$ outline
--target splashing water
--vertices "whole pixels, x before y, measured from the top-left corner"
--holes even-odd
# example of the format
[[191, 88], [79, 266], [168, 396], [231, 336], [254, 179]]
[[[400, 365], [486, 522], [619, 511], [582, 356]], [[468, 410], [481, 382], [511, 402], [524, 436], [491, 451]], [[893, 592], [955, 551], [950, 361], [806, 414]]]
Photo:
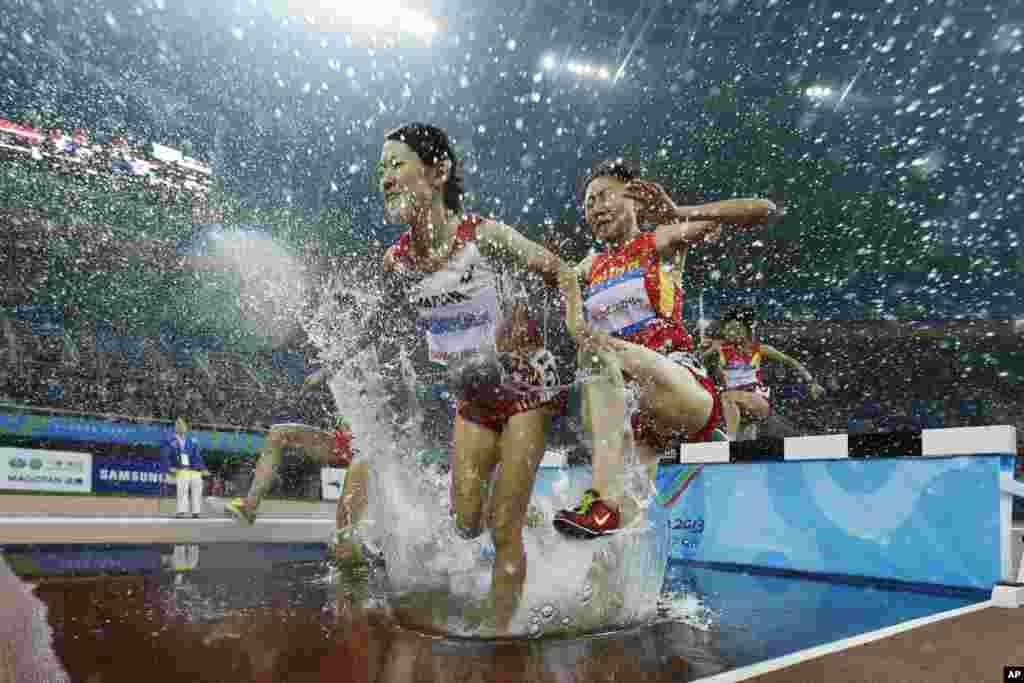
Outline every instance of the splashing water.
[[[450, 514], [449, 478], [436, 467], [421, 466], [414, 455], [423, 445], [420, 429], [404, 427], [423, 424], [419, 400], [407, 401], [404, 415], [390, 415], [389, 396], [375, 348], [355, 349], [353, 331], [361, 329], [360, 313], [376, 303], [365, 288], [347, 288], [321, 306], [310, 326], [310, 337], [321, 347], [322, 357], [340, 368], [329, 385], [340, 412], [348, 417], [360, 445], [358, 457], [370, 463], [369, 508], [357, 534], [361, 543], [384, 556], [390, 605], [400, 614], [414, 614], [419, 626], [458, 637], [488, 636], [486, 602], [494, 566], [494, 551], [489, 532], [469, 541], [457, 535]], [[668, 554], [667, 509], [650, 505], [651, 485], [632, 455], [627, 468], [627, 491], [648, 515], [644, 522], [616, 534], [591, 541], [568, 540], [556, 532], [551, 523], [555, 511], [573, 504], [590, 481], [586, 468], [541, 468], [531, 500], [531, 515], [523, 534], [528, 563], [522, 600], [509, 628], [514, 635], [534, 637], [608, 630], [656, 620]], [[416, 374], [408, 357], [400, 353], [399, 368], [408, 395], [415, 398]], [[348, 308], [337, 305], [339, 299], [358, 303]]]

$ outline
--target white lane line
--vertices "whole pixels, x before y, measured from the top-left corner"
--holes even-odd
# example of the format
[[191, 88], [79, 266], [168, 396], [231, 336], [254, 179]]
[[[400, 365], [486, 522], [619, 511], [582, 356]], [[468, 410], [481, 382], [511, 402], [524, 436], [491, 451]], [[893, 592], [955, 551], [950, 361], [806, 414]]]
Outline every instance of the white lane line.
[[926, 625], [951, 619], [994, 606], [992, 600], [915, 619], [874, 631], [795, 652], [784, 656], [696, 680], [694, 683], [737, 683], [754, 677], [783, 669], [808, 661], [865, 644], [881, 640]]

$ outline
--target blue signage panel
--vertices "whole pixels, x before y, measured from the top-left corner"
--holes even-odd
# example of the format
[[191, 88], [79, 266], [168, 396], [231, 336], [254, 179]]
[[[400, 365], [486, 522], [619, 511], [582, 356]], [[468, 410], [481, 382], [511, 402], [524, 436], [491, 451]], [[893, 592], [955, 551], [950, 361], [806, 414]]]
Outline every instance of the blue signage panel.
[[999, 580], [999, 455], [986, 456], [662, 466], [658, 474], [659, 505], [668, 509], [673, 559], [732, 564], [817, 573], [852, 575], [940, 585], [989, 588]]
[[97, 493], [106, 492], [118, 492], [139, 495], [160, 495], [164, 475], [159, 458], [123, 458], [99, 455], [93, 457], [93, 491]]
[[32, 549], [10, 546], [4, 549], [3, 557], [15, 572], [23, 576], [48, 576], [66, 574], [81, 574], [126, 572], [152, 572], [161, 570], [161, 556], [159, 547], [129, 547], [107, 546], [59, 547]]

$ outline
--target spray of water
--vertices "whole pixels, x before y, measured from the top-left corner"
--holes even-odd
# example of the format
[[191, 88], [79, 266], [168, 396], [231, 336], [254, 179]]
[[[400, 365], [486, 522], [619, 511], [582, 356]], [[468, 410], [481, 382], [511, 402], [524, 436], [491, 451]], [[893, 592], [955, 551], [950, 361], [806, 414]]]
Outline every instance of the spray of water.
[[[321, 358], [339, 368], [330, 385], [338, 410], [350, 419], [361, 457], [370, 461], [369, 509], [357, 535], [363, 544], [384, 556], [389, 604], [418, 616], [421, 625], [442, 633], [466, 637], [488, 636], [486, 596], [494, 567], [493, 544], [488, 534], [468, 541], [457, 534], [450, 516], [449, 478], [437, 468], [421, 466], [414, 456], [422, 446], [422, 407], [416, 397], [417, 376], [407, 355], [399, 353], [397, 373], [410, 400], [402, 401], [404, 414], [395, 414], [392, 402], [396, 389], [387, 385], [376, 348], [358, 348], [357, 332], [366, 328], [368, 312], [380, 302], [370, 287], [335, 284], [335, 296], [327, 297], [307, 325], [311, 339], [320, 347]], [[550, 524], [555, 510], [572, 505], [589, 482], [588, 471], [542, 468], [531, 503], [531, 521], [524, 533], [528, 569], [521, 604], [510, 626], [513, 634], [531, 637], [608, 630], [655, 620], [668, 556], [667, 521], [656, 518], [660, 506], [648, 507], [652, 487], [633, 456], [627, 469], [627, 491], [640, 507], [651, 511], [650, 519], [620, 533], [592, 541], [571, 541], [558, 534]]]

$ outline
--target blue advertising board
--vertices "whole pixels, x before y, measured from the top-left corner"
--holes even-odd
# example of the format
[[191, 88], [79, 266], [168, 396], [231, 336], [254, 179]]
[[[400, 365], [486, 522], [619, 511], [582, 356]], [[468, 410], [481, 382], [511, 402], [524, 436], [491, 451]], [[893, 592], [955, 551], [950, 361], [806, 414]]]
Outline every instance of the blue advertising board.
[[116, 492], [139, 495], [160, 495], [164, 476], [162, 462], [156, 458], [126, 458], [98, 455], [93, 457], [93, 492], [98, 493]]
[[15, 572], [23, 576], [45, 576], [67, 574], [84, 574], [122, 572], [152, 572], [161, 570], [161, 556], [159, 547], [91, 546], [76, 547], [68, 546], [56, 546], [39, 548], [8, 546], [2, 549], [4, 558]]
[[999, 550], [1000, 529], [998, 483], [999, 455], [966, 457], [914, 458], [662, 466], [658, 473], [659, 505], [668, 509], [673, 559], [815, 573], [868, 577], [937, 585], [989, 588], [1000, 579]]
[[[162, 440], [171, 434], [173, 427], [166, 424], [142, 424], [127, 422], [115, 422], [84, 418], [20, 414], [0, 414], [0, 433], [58, 440], [118, 444], [133, 444], [159, 446]], [[228, 452], [255, 453], [263, 446], [264, 434], [248, 432], [193, 431], [192, 435], [204, 450], [215, 450]]]

